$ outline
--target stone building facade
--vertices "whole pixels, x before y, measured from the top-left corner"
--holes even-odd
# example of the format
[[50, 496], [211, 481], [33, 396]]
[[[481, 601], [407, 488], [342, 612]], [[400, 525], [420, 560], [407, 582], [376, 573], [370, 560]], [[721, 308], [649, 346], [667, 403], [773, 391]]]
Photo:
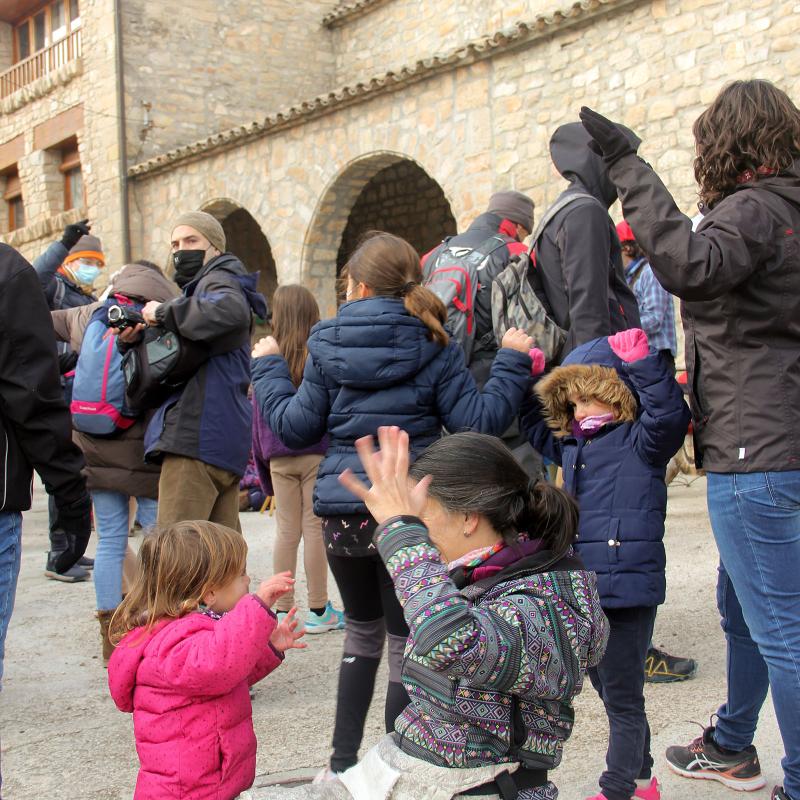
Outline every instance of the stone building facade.
[[[325, 313], [334, 310], [336, 274], [363, 229], [380, 226], [403, 234], [422, 252], [484, 210], [491, 192], [511, 187], [532, 194], [539, 214], [564, 185], [549, 161], [548, 140], [558, 124], [576, 119], [580, 105], [589, 105], [637, 130], [644, 142], [640, 152], [655, 166], [686, 212], [694, 210], [692, 122], [726, 81], [760, 76], [775, 81], [800, 102], [800, 55], [795, 44], [800, 27], [798, 0], [595, 0], [562, 6], [555, 0], [467, 0], [457, 5], [440, 0], [361, 0], [219, 4], [204, 0], [184, 2], [179, 21], [166, 5], [148, 0], [125, 0], [120, 20], [125, 123], [100, 116], [116, 114], [113, 0], [83, 0], [86, 42], [103, 37], [104, 46], [84, 48], [83, 65], [72, 80], [12, 111], [0, 104], [0, 150], [22, 132], [32, 173], [42, 170], [30, 127], [62, 105], [83, 101], [82, 158], [92, 173], [87, 178], [87, 212], [118, 261], [123, 258], [123, 228], [127, 225], [131, 256], [165, 260], [171, 219], [185, 209], [202, 208], [216, 214], [227, 230], [230, 249], [261, 275], [267, 293], [278, 282], [299, 281], [313, 288]], [[31, 215], [31, 230], [12, 235], [32, 255], [48, 239]], [[118, 173], [120, 139], [125, 141], [125, 174]], [[123, 215], [122, 186], [130, 209]]]

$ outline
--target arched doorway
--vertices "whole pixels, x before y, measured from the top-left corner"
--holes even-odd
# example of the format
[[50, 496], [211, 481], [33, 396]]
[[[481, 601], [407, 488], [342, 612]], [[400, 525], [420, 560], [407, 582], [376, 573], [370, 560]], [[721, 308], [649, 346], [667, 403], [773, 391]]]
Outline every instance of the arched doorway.
[[276, 267], [269, 242], [258, 223], [246, 209], [227, 199], [217, 199], [203, 206], [202, 210], [216, 217], [221, 224], [225, 233], [227, 250], [239, 258], [249, 272], [259, 272], [258, 288], [270, 304], [277, 284], [277, 276]]
[[304, 281], [317, 295], [323, 315], [336, 313], [336, 278], [364, 232], [375, 229], [385, 230], [405, 238], [422, 254], [437, 244], [443, 237], [456, 233], [456, 223], [448, 200], [439, 184], [416, 162], [398, 153], [383, 152], [371, 154], [352, 163], [337, 177], [323, 194], [308, 233], [304, 249]]

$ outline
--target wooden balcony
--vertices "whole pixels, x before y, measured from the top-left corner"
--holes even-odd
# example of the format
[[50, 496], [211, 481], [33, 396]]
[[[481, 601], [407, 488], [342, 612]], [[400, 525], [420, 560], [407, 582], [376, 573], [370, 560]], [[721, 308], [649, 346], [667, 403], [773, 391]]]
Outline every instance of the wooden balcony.
[[0, 98], [4, 98], [73, 60], [81, 56], [81, 29], [77, 28], [66, 37], [39, 51], [27, 58], [15, 64], [11, 68], [0, 74]]

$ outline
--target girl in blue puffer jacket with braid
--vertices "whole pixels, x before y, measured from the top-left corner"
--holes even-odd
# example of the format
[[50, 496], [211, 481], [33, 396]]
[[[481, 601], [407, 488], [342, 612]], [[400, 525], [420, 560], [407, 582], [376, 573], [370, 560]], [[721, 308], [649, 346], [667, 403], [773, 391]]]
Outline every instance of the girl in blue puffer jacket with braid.
[[355, 764], [385, 638], [388, 632], [390, 678], [385, 711], [387, 731], [409, 701], [399, 677], [408, 630], [391, 581], [372, 540], [376, 525], [365, 505], [340, 485], [337, 478], [348, 468], [364, 476], [354, 445], [358, 438], [376, 434], [380, 425], [396, 425], [409, 432], [413, 456], [440, 437], [443, 427], [451, 432], [467, 430], [500, 435], [514, 419], [530, 381], [532, 339], [522, 332], [511, 329], [504, 338], [483, 391], [478, 390], [466, 366], [461, 345], [450, 340], [443, 326], [448, 315], [442, 302], [423, 286], [418, 254], [405, 240], [384, 232], [368, 234], [347, 262], [347, 299], [335, 318], [320, 322], [311, 331], [303, 380], [298, 388], [292, 383], [287, 364], [271, 336], [260, 341], [253, 350], [252, 378], [257, 405], [265, 421], [286, 446], [300, 450], [328, 435], [331, 441], [319, 470], [314, 492], [314, 512], [322, 518], [327, 558], [342, 597], [346, 619], [344, 654], [340, 670], [331, 767], [318, 777], [323, 781]]

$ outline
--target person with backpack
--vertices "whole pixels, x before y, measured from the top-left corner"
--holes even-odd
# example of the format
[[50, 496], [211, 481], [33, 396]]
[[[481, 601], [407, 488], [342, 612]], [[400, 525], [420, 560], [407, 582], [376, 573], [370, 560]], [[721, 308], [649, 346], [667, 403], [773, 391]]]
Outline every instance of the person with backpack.
[[137, 498], [137, 517], [145, 530], [155, 525], [160, 468], [144, 461], [144, 434], [147, 416], [127, 406], [124, 377], [121, 368], [122, 357], [109, 330], [108, 310], [116, 304], [140, 310], [147, 301], [165, 302], [179, 295], [177, 287], [157, 269], [134, 263], [126, 265], [116, 274], [107, 301], [51, 313], [57, 339], [68, 343], [78, 355], [71, 407], [75, 442], [83, 451], [86, 462], [85, 474], [93, 502], [98, 539], [94, 575], [97, 615], [100, 626], [103, 660], [107, 665], [112, 649], [108, 636], [109, 622], [122, 597], [123, 564], [128, 546], [130, 498]]
[[346, 621], [344, 651], [340, 669], [331, 767], [319, 777], [323, 781], [355, 764], [386, 635], [389, 640], [389, 681], [385, 710], [386, 729], [393, 730], [395, 719], [410, 701], [399, 679], [408, 629], [390, 578], [372, 542], [376, 524], [365, 505], [340, 485], [338, 477], [347, 467], [364, 476], [355, 448], [355, 439], [376, 433], [379, 426], [394, 423], [408, 431], [414, 456], [441, 436], [442, 426], [450, 431], [473, 430], [496, 435], [505, 430], [516, 415], [530, 381], [532, 339], [521, 331], [509, 330], [496, 354], [488, 381], [480, 392], [465, 365], [462, 348], [445, 333], [446, 308], [436, 295], [423, 287], [418, 253], [408, 242], [387, 232], [374, 232], [364, 238], [346, 264], [347, 298], [335, 318], [319, 322], [311, 331], [302, 382], [296, 387], [280, 347], [271, 336], [260, 340], [253, 350], [253, 387], [260, 413], [284, 445], [293, 449], [310, 447], [328, 433], [331, 441], [320, 466], [314, 490], [314, 511], [320, 517], [327, 557], [342, 598]]
[[[97, 300], [93, 292], [93, 286], [105, 265], [105, 258], [100, 240], [90, 234], [91, 226], [86, 219], [66, 226], [60, 240], [54, 242], [32, 263], [50, 310], [66, 309], [89, 305]], [[49, 501], [50, 544], [45, 571], [45, 577], [67, 583], [86, 581], [90, 576], [89, 569], [93, 568], [94, 562], [85, 556], [65, 573], [54, 569], [59, 555], [66, 545], [62, 535], [55, 529], [57, 510], [51, 497]], [[65, 398], [68, 406], [71, 400], [71, 375], [75, 362], [75, 356], [66, 343], [60, 342], [58, 346], [60, 369]]]
[[[496, 335], [492, 304], [494, 282], [507, 268], [511, 261], [527, 252], [524, 242], [533, 229], [534, 202], [522, 192], [508, 190], [494, 193], [490, 198], [486, 212], [478, 216], [464, 232], [448, 238], [421, 258], [425, 286], [439, 296], [448, 311], [448, 329], [464, 350], [468, 367], [479, 388], [486, 384], [502, 337]], [[537, 476], [541, 474], [542, 462], [520, 431], [515, 419], [501, 437], [530, 474]], [[454, 289], [460, 283], [464, 292]]]
[[656, 173], [640, 157], [621, 127], [586, 107], [580, 113], [592, 147], [601, 153], [622, 202], [623, 212], [661, 285], [681, 299], [697, 461], [706, 470], [708, 512], [721, 559], [717, 597], [728, 648], [727, 699], [703, 734], [688, 745], [669, 747], [666, 756], [670, 768], [682, 776], [716, 781], [736, 789], [757, 789], [765, 783], [753, 741], [760, 709], [770, 689], [784, 749], [784, 784], [773, 788], [772, 800], [800, 800], [800, 453], [797, 421], [800, 393], [800, 111], [786, 93], [764, 79], [728, 83], [694, 124], [695, 174], [706, 211], [695, 232]]
[[[250, 337], [253, 313], [262, 318], [267, 314], [266, 300], [257, 290], [257, 274], [248, 274], [240, 259], [225, 251], [226, 241], [222, 225], [209, 213], [197, 211], [185, 213], [176, 219], [171, 235], [172, 261], [181, 295], [165, 302], [149, 301], [141, 311], [147, 325], [169, 332], [183, 342], [192, 344], [206, 354], [196, 362], [186, 380], [173, 387], [150, 421], [145, 436], [145, 458], [151, 463], [160, 464], [158, 523], [160, 527], [187, 519], [208, 520], [239, 530], [239, 482], [246, 469], [250, 452], [252, 409], [247, 393], [250, 382]], [[127, 349], [143, 336], [142, 324], [119, 335]]]
[[90, 537], [91, 503], [81, 471], [84, 461], [79, 449], [72, 443], [70, 419], [59, 380], [56, 345], [48, 308], [32, 267], [15, 249], [0, 243], [0, 451], [5, 455], [0, 460], [0, 675], [2, 679], [5, 639], [14, 604], [21, 557], [22, 512], [31, 508], [33, 471], [39, 474], [57, 509], [55, 529], [66, 543], [53, 565], [61, 574], [66, 573], [84, 553]]
[[[579, 122], [560, 126], [549, 141], [552, 163], [569, 184], [544, 214], [531, 240], [531, 256], [550, 315], [568, 334], [559, 361], [580, 344], [633, 327], [640, 327], [640, 317], [634, 295], [626, 283], [622, 265], [620, 244], [608, 210], [617, 198], [616, 190], [609, 178], [607, 167], [601, 158], [587, 147], [589, 136]], [[638, 138], [626, 128], [626, 134], [638, 143]]]

